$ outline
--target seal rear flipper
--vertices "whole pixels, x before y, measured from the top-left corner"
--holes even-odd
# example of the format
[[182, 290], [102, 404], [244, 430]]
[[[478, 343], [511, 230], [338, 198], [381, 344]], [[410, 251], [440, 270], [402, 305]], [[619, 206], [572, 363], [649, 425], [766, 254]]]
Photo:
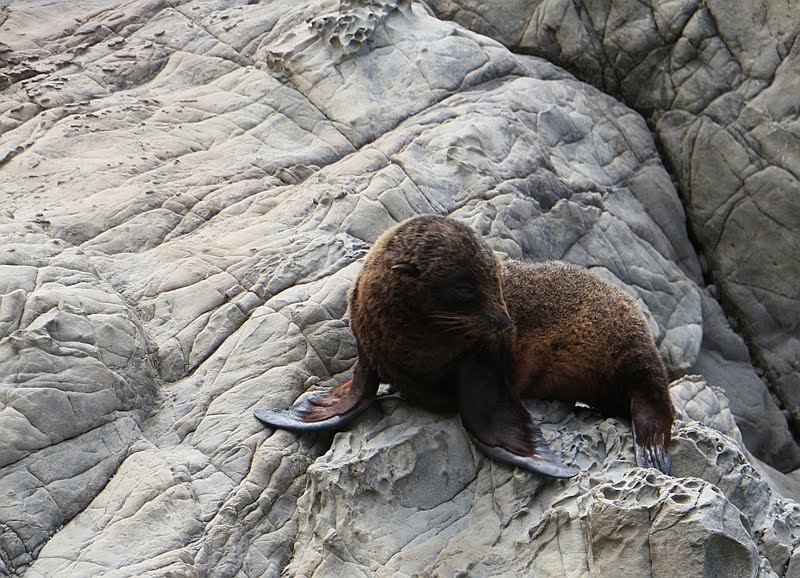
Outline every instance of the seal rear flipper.
[[649, 443], [643, 442], [637, 433], [637, 429], [635, 421], [632, 424], [632, 428], [635, 450], [635, 455], [637, 466], [645, 468], [654, 468], [659, 470], [663, 473], [669, 475], [671, 468], [671, 458], [665, 446], [663, 435], [658, 441]]
[[671, 438], [671, 430], [673, 419], [673, 409], [670, 401], [651, 396], [634, 395], [631, 404], [631, 420], [636, 462], [639, 467], [658, 469], [665, 474], [669, 474], [671, 469], [671, 458], [668, 452]]
[[370, 369], [366, 369], [357, 363], [354, 369], [353, 379], [328, 389], [305, 397], [297, 402], [288, 410], [272, 410], [258, 409], [254, 411], [254, 416], [264, 423], [273, 427], [296, 431], [309, 431], [335, 429], [345, 426], [369, 407], [375, 399], [380, 380], [376, 373]]
[[540, 428], [534, 424], [529, 413], [519, 398], [508, 390], [502, 370], [496, 371], [489, 365], [483, 365], [474, 361], [463, 361], [458, 376], [458, 403], [461, 422], [470, 438], [480, 450], [496, 460], [508, 463], [545, 475], [558, 478], [571, 478], [578, 474], [579, 470], [565, 465], [553, 452], [542, 435]]

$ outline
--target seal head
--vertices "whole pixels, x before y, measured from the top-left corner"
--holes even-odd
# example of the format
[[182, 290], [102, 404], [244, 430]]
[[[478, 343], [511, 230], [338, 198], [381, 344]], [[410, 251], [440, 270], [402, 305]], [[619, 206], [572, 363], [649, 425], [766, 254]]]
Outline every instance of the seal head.
[[359, 359], [376, 370], [382, 381], [392, 384], [404, 397], [433, 411], [456, 411], [458, 406], [452, 375], [459, 360], [473, 350], [503, 351], [509, 336], [510, 322], [502, 291], [502, 267], [488, 245], [469, 227], [455, 220], [432, 216], [426, 216], [407, 221], [390, 230], [379, 239], [366, 258], [363, 268], [353, 286], [350, 298], [351, 326], [359, 348]]

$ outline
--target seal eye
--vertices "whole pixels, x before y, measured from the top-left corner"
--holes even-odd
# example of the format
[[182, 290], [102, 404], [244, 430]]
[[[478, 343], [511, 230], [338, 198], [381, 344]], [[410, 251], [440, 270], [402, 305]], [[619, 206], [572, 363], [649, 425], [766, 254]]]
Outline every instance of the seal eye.
[[458, 281], [447, 289], [447, 300], [452, 307], [457, 308], [464, 308], [473, 305], [478, 299], [478, 292], [476, 286], [472, 283], [468, 281]]
[[391, 266], [391, 269], [405, 275], [417, 277], [421, 274], [415, 264], [403, 262]]

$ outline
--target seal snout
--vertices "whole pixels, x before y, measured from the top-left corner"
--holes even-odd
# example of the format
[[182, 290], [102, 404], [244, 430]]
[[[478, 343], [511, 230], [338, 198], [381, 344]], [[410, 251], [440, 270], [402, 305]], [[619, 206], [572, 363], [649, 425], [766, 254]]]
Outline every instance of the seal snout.
[[489, 319], [493, 325], [499, 332], [503, 332], [507, 331], [510, 327], [510, 319], [508, 313], [504, 311], [499, 312], [488, 315]]

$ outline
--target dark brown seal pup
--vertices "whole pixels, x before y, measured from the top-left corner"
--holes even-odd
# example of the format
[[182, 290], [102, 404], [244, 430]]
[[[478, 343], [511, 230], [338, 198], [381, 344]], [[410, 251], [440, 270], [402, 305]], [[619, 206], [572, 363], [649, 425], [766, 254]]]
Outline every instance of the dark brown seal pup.
[[563, 464], [550, 450], [520, 399], [526, 397], [584, 402], [599, 408], [605, 414], [632, 417], [637, 464], [670, 472], [669, 448], [674, 411], [668, 392], [668, 376], [644, 317], [631, 297], [583, 269], [557, 262], [533, 263], [511, 262], [502, 267], [492, 250], [470, 227], [450, 218], [426, 216], [409, 220], [384, 233], [369, 252], [350, 294], [351, 324], [359, 356], [352, 380], [302, 399], [289, 410], [256, 410], [255, 417], [270, 425], [295, 430], [339, 428], [366, 409], [375, 398], [380, 382], [391, 383], [406, 399], [437, 412], [458, 411], [463, 425], [475, 444], [490, 456], [553, 477], [572, 477], [578, 471]]

